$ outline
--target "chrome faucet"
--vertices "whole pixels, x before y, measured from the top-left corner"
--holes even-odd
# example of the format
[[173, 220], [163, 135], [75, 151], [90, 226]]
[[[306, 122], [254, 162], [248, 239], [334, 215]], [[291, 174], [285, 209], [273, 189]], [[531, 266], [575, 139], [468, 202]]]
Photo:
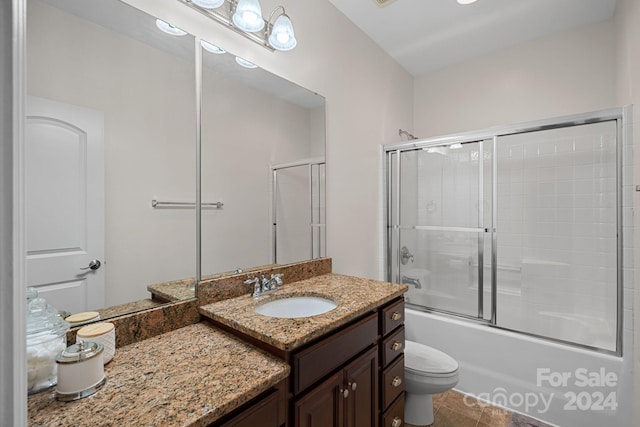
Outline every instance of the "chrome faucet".
[[252, 296], [257, 297], [263, 294], [277, 289], [277, 287], [283, 285], [282, 274], [271, 274], [270, 279], [263, 275], [260, 276], [260, 278], [256, 277], [244, 281], [245, 284], [254, 284], [254, 290]]

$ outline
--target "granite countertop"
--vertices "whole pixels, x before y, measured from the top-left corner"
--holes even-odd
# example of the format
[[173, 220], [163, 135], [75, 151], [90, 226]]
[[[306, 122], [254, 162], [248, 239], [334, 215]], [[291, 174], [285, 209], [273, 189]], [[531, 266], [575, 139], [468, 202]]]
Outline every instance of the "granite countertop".
[[190, 286], [195, 286], [195, 278], [188, 278], [179, 280], [171, 281], [149, 285], [147, 286], [147, 290], [156, 296], [158, 296], [168, 301], [177, 301], [196, 297], [195, 296], [195, 290]]
[[[190, 278], [181, 279], [147, 285], [147, 290], [153, 294], [169, 301], [177, 301], [196, 297], [193, 287], [196, 281], [194, 277]], [[236, 274], [241, 274], [234, 271], [227, 271], [203, 276], [201, 280], [208, 280], [220, 278]], [[242, 270], [241, 273], [247, 273], [268, 268], [275, 266], [275, 264], [268, 264], [247, 268]]]
[[[256, 298], [248, 294], [202, 306], [198, 309], [202, 315], [222, 324], [228, 326], [281, 350], [290, 351], [347, 323], [352, 320], [405, 293], [409, 287], [404, 285], [330, 273], [283, 285], [277, 290]], [[336, 308], [324, 314], [303, 318], [277, 318], [265, 316], [255, 313], [254, 308], [260, 303], [291, 296], [316, 296], [331, 299], [338, 303]]]
[[198, 323], [117, 349], [114, 359], [105, 366], [106, 384], [94, 395], [68, 403], [58, 402], [53, 391], [39, 393], [28, 398], [28, 420], [30, 426], [132, 426], [136, 425], [153, 426], [205, 426], [231, 411], [289, 376], [289, 366], [284, 362], [248, 344], [205, 323]]

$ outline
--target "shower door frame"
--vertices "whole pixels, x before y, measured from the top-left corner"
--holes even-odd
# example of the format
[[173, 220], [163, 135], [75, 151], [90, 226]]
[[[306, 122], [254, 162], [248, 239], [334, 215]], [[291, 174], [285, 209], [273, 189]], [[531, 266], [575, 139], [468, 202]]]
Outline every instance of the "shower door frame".
[[[482, 141], [492, 140], [492, 179], [491, 240], [491, 319], [483, 319], [482, 306], [478, 310], [478, 318], [435, 308], [407, 303], [411, 308], [427, 312], [441, 313], [496, 328], [592, 351], [621, 357], [623, 349], [623, 322], [624, 318], [623, 283], [623, 185], [630, 185], [632, 182], [625, 182], [622, 169], [628, 166], [623, 163], [623, 151], [627, 145], [626, 124], [632, 121], [632, 106], [628, 105], [623, 107], [606, 109], [592, 112], [503, 126], [482, 130], [415, 140], [399, 144], [383, 145], [381, 149], [383, 176], [383, 195], [384, 199], [383, 224], [386, 229], [382, 234], [385, 259], [384, 268], [385, 280], [393, 281], [393, 258], [400, 266], [400, 218], [401, 196], [400, 192], [401, 180], [400, 154], [405, 151], [417, 150], [432, 147], [475, 142], [480, 142], [479, 152], [482, 153]], [[496, 220], [497, 212], [497, 148], [498, 138], [513, 135], [607, 122], [615, 121], [616, 133], [616, 231], [617, 235], [616, 250], [616, 347], [614, 351], [504, 327], [497, 324], [497, 245], [498, 233]], [[482, 252], [484, 248], [480, 248], [479, 256], [478, 291], [483, 292], [483, 273]], [[392, 195], [395, 191], [397, 201], [396, 224], [390, 223], [393, 216]], [[392, 178], [391, 153], [396, 153], [396, 170]], [[397, 253], [393, 253], [394, 231], [396, 231]], [[484, 200], [483, 187], [480, 186], [479, 200]], [[395, 177], [395, 189], [391, 187]], [[480, 171], [484, 162], [480, 160]], [[481, 220], [483, 209], [479, 209]], [[480, 228], [485, 225], [480, 221]]]
[[[272, 250], [272, 262], [276, 265], [278, 252], [277, 235], [277, 194], [278, 172], [282, 170], [307, 166], [308, 171], [309, 187], [308, 185], [309, 195], [308, 201], [309, 211], [310, 241], [310, 249], [309, 259], [315, 259], [324, 257], [323, 242], [326, 242], [326, 223], [321, 221], [315, 222], [314, 213], [313, 168], [317, 167], [319, 188], [318, 194], [319, 200], [326, 200], [326, 179], [320, 179], [320, 166], [326, 166], [326, 160], [323, 158], [312, 158], [291, 162], [271, 165], [271, 206]], [[318, 206], [319, 217], [324, 217], [326, 213], [324, 206]], [[318, 254], [314, 258], [314, 252]], [[317, 229], [317, 240], [315, 235]]]

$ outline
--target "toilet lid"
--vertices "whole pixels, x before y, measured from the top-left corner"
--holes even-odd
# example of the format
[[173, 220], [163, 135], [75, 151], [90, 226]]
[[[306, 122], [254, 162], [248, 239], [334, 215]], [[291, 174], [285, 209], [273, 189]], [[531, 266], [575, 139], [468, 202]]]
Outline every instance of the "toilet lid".
[[458, 369], [458, 365], [457, 361], [445, 353], [425, 345], [407, 340], [405, 343], [405, 368], [418, 374], [422, 373], [429, 374], [445, 374], [454, 372]]

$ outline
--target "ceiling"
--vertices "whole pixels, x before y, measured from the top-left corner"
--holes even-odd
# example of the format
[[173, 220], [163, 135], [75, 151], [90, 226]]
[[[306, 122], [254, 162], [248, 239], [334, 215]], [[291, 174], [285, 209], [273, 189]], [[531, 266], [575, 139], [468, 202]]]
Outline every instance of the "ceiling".
[[453, 64], [539, 37], [610, 18], [614, 13], [616, 0], [481, 0], [469, 5], [460, 5], [454, 0], [411, 0], [381, 1], [387, 5], [379, 8], [379, 0], [329, 0], [336, 7], [410, 73], [416, 76]]

